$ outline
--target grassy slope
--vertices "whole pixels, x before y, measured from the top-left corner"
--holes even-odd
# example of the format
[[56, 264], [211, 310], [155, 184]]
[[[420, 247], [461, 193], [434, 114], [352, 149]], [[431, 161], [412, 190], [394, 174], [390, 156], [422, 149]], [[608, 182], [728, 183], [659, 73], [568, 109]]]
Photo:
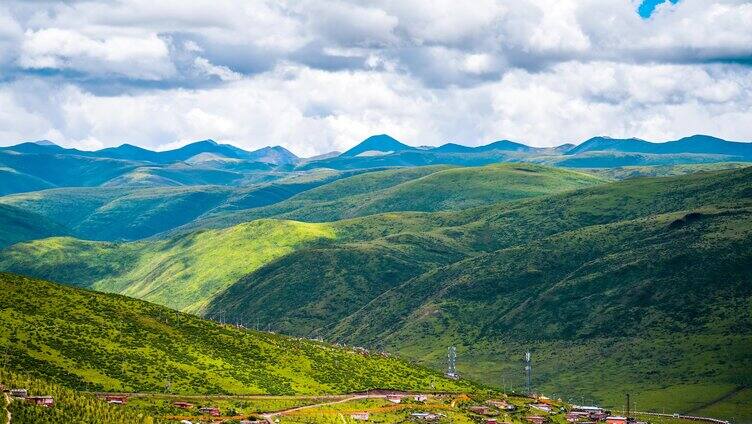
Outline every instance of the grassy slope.
[[[133, 409], [110, 405], [103, 401], [95, 399], [94, 395], [86, 395], [60, 385], [48, 382], [43, 379], [31, 377], [0, 369], [0, 383], [9, 388], [26, 388], [32, 396], [46, 395], [53, 396], [55, 403], [54, 408], [44, 408], [35, 406], [22, 401], [13, 401], [9, 408], [12, 415], [12, 424], [67, 424], [71, 423], [84, 424], [153, 424], [166, 422]], [[1, 419], [5, 420], [5, 410]]]
[[0, 165], [0, 196], [12, 193], [27, 192], [51, 188], [55, 186], [52, 184], [39, 178], [19, 172], [11, 168]]
[[59, 234], [67, 234], [70, 230], [49, 220], [44, 217], [28, 211], [12, 206], [0, 204], [0, 240], [0, 249], [20, 241], [43, 238]]
[[[497, 384], [505, 374], [507, 381], [519, 381], [517, 357], [532, 345], [540, 362], [536, 366], [537, 386], [551, 389], [558, 387], [617, 405], [622, 391], [598, 384], [617, 374], [625, 387], [649, 389], [650, 399], [639, 400], [641, 405], [680, 394], [684, 406], [697, 405], [738, 383], [728, 378], [731, 360], [744, 364], [750, 359], [739, 352], [749, 351], [748, 315], [734, 305], [722, 304], [719, 311], [696, 310], [701, 318], [721, 323], [717, 326], [682, 327], [674, 316], [665, 314], [661, 304], [643, 314], [652, 326], [665, 321], [671, 332], [632, 342], [631, 336], [597, 333], [611, 323], [624, 324], [611, 330], [636, 329], [634, 320], [608, 320], [608, 310], [586, 308], [564, 323], [533, 299], [545, 298], [566, 271], [578, 285], [594, 280], [592, 296], [620, 300], [619, 293], [642, 300], [642, 289], [649, 295], [690, 282], [720, 283], [712, 278], [712, 268], [698, 269], [682, 251], [690, 245], [702, 264], [722, 264], [734, 299], [743, 299], [750, 283], [732, 271], [744, 265], [748, 251], [747, 211], [752, 200], [752, 168], [665, 178], [640, 178], [560, 194], [449, 213], [392, 213], [332, 223], [338, 240], [305, 246], [265, 265], [236, 284], [208, 308], [207, 313], [224, 312], [226, 316], [277, 324], [281, 329], [308, 335], [313, 329], [326, 336], [374, 343], [383, 336], [405, 353], [434, 365], [440, 364], [447, 344], [457, 344], [465, 360], [473, 359], [476, 365], [461, 362], [461, 370]], [[677, 303], [669, 303], [669, 311], [691, 313], [702, 290], [695, 286], [672, 292]], [[503, 309], [514, 303], [535, 306], [540, 314], [507, 331], [520, 336], [515, 339], [499, 333], [521, 312]], [[594, 329], [586, 338], [572, 340], [566, 328]], [[582, 302], [555, 291], [578, 313]], [[519, 284], [506, 300], [507, 278]], [[618, 366], [635, 357], [645, 359], [628, 367]], [[408, 326], [403, 319], [414, 316], [417, 327]], [[477, 311], [486, 311], [491, 319], [477, 319]], [[592, 266], [578, 274], [581, 260]], [[654, 369], [667, 369], [666, 374], [652, 375]], [[713, 350], [720, 344], [727, 346], [725, 353]], [[678, 219], [677, 231], [665, 232]], [[718, 210], [737, 211], [733, 214], [717, 214]], [[434, 299], [425, 294], [448, 295]], [[703, 214], [695, 221], [693, 210]], [[718, 262], [719, 255], [732, 260]], [[704, 233], [712, 236], [699, 243]], [[655, 258], [655, 267], [645, 260]], [[624, 281], [625, 288], [612, 285]], [[480, 373], [481, 365], [491, 373]]]
[[[689, 214], [684, 212], [572, 231], [527, 244], [471, 258], [421, 276], [384, 295], [341, 325], [333, 335], [348, 340], [377, 340], [405, 348], [404, 352], [440, 364], [442, 347], [452, 343], [465, 346], [463, 371], [499, 382], [504, 372], [514, 376], [520, 354], [531, 346], [537, 357], [536, 379], [545, 389], [572, 393], [581, 390], [602, 400], [620, 400], [609, 386], [585, 389], [591, 380], [617, 379], [623, 389], [641, 390], [698, 384], [733, 386], [751, 383], [752, 357], [752, 324], [747, 307], [752, 299], [752, 284], [747, 269], [752, 260], [752, 210], [748, 208], [721, 212], [709, 208], [682, 226], [674, 225]], [[640, 399], [643, 407], [656, 407], [658, 403]], [[474, 365], [472, 361], [482, 358], [494, 364]], [[519, 388], [522, 378], [509, 379], [514, 380]]]
[[39, 181], [43, 181], [55, 186], [96, 186], [133, 170], [142, 165], [143, 162], [124, 160], [86, 157], [60, 154], [20, 154], [3, 150], [0, 154], [0, 164], [4, 164], [6, 168], [11, 168], [19, 173], [35, 177]]
[[233, 210], [260, 207], [284, 200], [298, 193], [352, 174], [350, 173], [324, 172], [313, 172], [305, 174], [294, 174], [282, 177], [269, 176], [277, 181], [263, 181], [240, 187], [230, 187], [211, 185], [139, 188], [129, 187], [99, 187], [55, 189], [0, 197], [0, 203], [18, 207], [40, 215], [69, 228], [70, 232], [62, 232], [55, 235], [71, 234], [80, 238], [96, 240], [133, 240], [151, 236], [187, 223], [212, 210]]
[[[386, 338], [405, 353], [439, 367], [447, 344], [457, 344], [479, 364], [464, 369], [473, 375], [496, 383], [518, 366], [517, 357], [532, 344], [543, 357], [539, 384], [547, 389], [560, 388], [616, 404], [622, 395], [609, 387], [593, 387], [592, 381], [606, 381], [606, 375], [618, 375], [635, 390], [647, 383], [656, 399], [680, 392], [684, 386], [709, 381], [698, 389], [696, 399], [707, 400], [710, 394], [734, 386], [736, 377], [749, 384], [748, 374], [731, 374], [730, 359], [748, 365], [751, 358], [743, 355], [750, 343], [749, 314], [735, 304], [719, 303], [719, 311], [710, 311], [700, 301], [711, 286], [714, 300], [723, 293], [736, 300], [747, 299], [750, 283], [743, 268], [749, 263], [749, 208], [752, 197], [752, 168], [667, 178], [642, 178], [545, 197], [460, 212], [423, 215], [389, 214], [338, 223], [341, 234], [357, 229], [361, 234], [392, 235], [356, 245], [362, 250], [379, 248], [394, 253], [382, 257], [378, 273], [370, 266], [357, 267], [352, 249], [337, 252], [337, 246], [316, 253], [303, 249], [260, 269], [220, 296], [210, 310], [226, 309], [242, 316], [247, 306], [266, 296], [295, 303], [294, 311], [270, 308], [256, 314], [264, 322], [274, 322], [287, 331], [309, 332], [311, 322], [320, 324], [319, 334], [377, 344]], [[317, 307], [318, 297], [299, 306], [293, 287], [302, 282], [308, 291], [320, 275], [325, 275], [326, 292], [354, 286], [360, 277], [373, 282], [389, 281], [387, 294], [365, 300], [345, 297], [354, 317], [341, 321], [341, 309]], [[585, 291], [599, 308], [583, 308], [582, 289], [566, 291], [567, 296], [547, 291], [568, 274], [580, 284], [592, 282]], [[621, 299], [644, 301], [646, 295], [653, 308], [637, 313], [646, 323], [622, 318]], [[721, 327], [696, 335], [680, 323], [689, 318], [721, 322]], [[627, 336], [645, 324], [671, 331], [632, 343]], [[428, 271], [406, 264], [446, 248], [457, 256], [439, 255]], [[624, 369], [618, 366], [658, 345], [651, 356]], [[532, 306], [530, 314], [519, 314], [514, 305]], [[450, 297], [438, 303], [431, 302], [430, 296], [438, 293]], [[506, 285], [515, 283], [522, 290], [511, 295]], [[657, 380], [651, 373], [664, 368], [668, 371]], [[655, 407], [658, 403], [640, 399], [642, 405]], [[552, 296], [548, 304], [529, 303]], [[570, 309], [553, 308], [559, 300]], [[519, 336], [503, 342], [506, 332]], [[610, 311], [605, 299], [618, 306]], [[726, 351], [716, 352], [718, 345], [728, 346]], [[305, 261], [307, 254], [322, 260]], [[520, 380], [516, 372], [506, 381]], [[675, 220], [677, 231], [667, 231]], [[562, 310], [574, 315], [558, 317]], [[686, 408], [692, 402], [684, 395]], [[586, 332], [578, 337], [576, 328]], [[684, 348], [676, 349], [680, 339]]]
[[579, 169], [579, 170], [606, 178], [617, 180], [621, 180], [629, 178], [644, 177], [673, 176], [683, 175], [700, 172], [715, 171], [727, 169], [737, 169], [750, 166], [750, 163], [736, 162], [722, 162], [718, 163], [689, 164], [671, 165], [641, 166], [631, 166], [608, 168]]
[[6, 368], [32, 374], [76, 389], [119, 391], [161, 391], [169, 381], [173, 391], [179, 393], [228, 393], [313, 394], [349, 392], [375, 388], [428, 389], [433, 382], [438, 390], [462, 390], [471, 387], [467, 383], [445, 380], [437, 374], [392, 358], [385, 358], [378, 355], [364, 356], [347, 349], [265, 333], [258, 333], [221, 325], [145, 302], [114, 295], [91, 292], [10, 274], [0, 274], [0, 288], [3, 293], [0, 304], [0, 347], [8, 353]]
[[[424, 238], [418, 233], [408, 234], [381, 244], [359, 245], [363, 241], [407, 228], [415, 231], [415, 223], [400, 217], [387, 223], [382, 215], [377, 225], [370, 225], [371, 219], [343, 222], [336, 225], [295, 223], [286, 221], [261, 221], [203, 233], [188, 233], [163, 240], [117, 244], [87, 242], [73, 239], [48, 239], [21, 244], [3, 253], [0, 263], [4, 269], [106, 291], [129, 295], [185, 311], [198, 312], [217, 294], [261, 266], [316, 241], [317, 251], [308, 251], [301, 257], [293, 256], [290, 264], [300, 276], [296, 285], [282, 284], [288, 280], [288, 271], [267, 276], [265, 283], [256, 288], [269, 296], [291, 300], [284, 308], [275, 307], [271, 312], [264, 306], [266, 297], [254, 298], [242, 318], [260, 319], [284, 314], [284, 310], [300, 306], [299, 317], [285, 316], [277, 325], [307, 322], [299, 331], [316, 328], [323, 323], [316, 316], [329, 320], [334, 316], [344, 318], [351, 309], [399, 282], [465, 254], [462, 248], [448, 238]], [[370, 197], [371, 205], [383, 204], [386, 209], [410, 207], [401, 199], [438, 195], [446, 201], [424, 203], [423, 208], [456, 207], [461, 204], [472, 204], [529, 196], [597, 183], [601, 180], [579, 173], [522, 164], [473, 168], [431, 167], [393, 170], [353, 176], [308, 191], [296, 197], [293, 203], [309, 205], [315, 210], [323, 203], [336, 203], [343, 214], [343, 204], [364, 204], [364, 197]], [[102, 216], [109, 209], [134, 217], [133, 221], [140, 222], [174, 208], [170, 200], [162, 200], [157, 207], [149, 207], [155, 190], [130, 192], [109, 202], [90, 216]], [[319, 267], [326, 262], [338, 277], [321, 284], [319, 275], [305, 273], [306, 267]], [[336, 237], [338, 243], [321, 246], [320, 241]], [[356, 275], [346, 286], [341, 286], [341, 277]], [[246, 294], [240, 293], [239, 301], [248, 301]], [[145, 201], [137, 201], [138, 196], [147, 196]], [[244, 284], [254, 284], [255, 277]], [[174, 193], [174, 188], [161, 190]], [[224, 201], [229, 205], [240, 201]], [[126, 201], [131, 207], [120, 206]], [[343, 271], [352, 267], [349, 274]]]
[[223, 290], [243, 276], [253, 271], [265, 263], [289, 253], [304, 244], [321, 239], [334, 238], [334, 230], [327, 224], [311, 224], [288, 221], [262, 221], [248, 223], [221, 230], [209, 230], [151, 242], [136, 242], [120, 244], [84, 241], [71, 238], [52, 238], [19, 244], [5, 252], [0, 268], [11, 271], [17, 271], [97, 290], [124, 294], [182, 310], [196, 312], [217, 293]]
[[558, 169], [529, 164], [496, 164], [480, 167], [450, 168], [446, 166], [436, 166], [390, 170], [371, 173], [345, 179], [302, 193], [287, 200], [268, 207], [211, 216], [192, 225], [214, 227], [265, 217], [274, 217], [317, 222], [344, 219], [394, 211], [422, 211], [457, 210], [470, 207], [537, 196], [585, 187], [603, 183], [602, 179], [578, 172]]

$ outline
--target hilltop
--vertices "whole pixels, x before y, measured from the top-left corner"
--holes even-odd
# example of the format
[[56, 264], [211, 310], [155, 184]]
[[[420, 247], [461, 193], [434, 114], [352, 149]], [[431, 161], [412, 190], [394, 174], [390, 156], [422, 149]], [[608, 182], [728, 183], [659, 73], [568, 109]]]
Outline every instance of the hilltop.
[[[193, 221], [206, 214], [261, 207], [281, 201], [301, 192], [356, 174], [362, 171], [339, 172], [319, 170], [309, 173], [270, 177], [268, 181], [250, 182], [240, 187], [209, 185], [179, 185], [172, 187], [98, 187], [62, 188], [0, 197], [0, 204], [40, 217], [39, 221], [30, 220], [26, 225], [48, 222], [47, 226], [56, 229], [46, 232], [47, 236], [71, 235], [90, 240], [133, 240], [152, 236], [175, 228]], [[13, 241], [22, 241], [40, 238], [13, 231]], [[6, 245], [0, 238], [0, 248]]]
[[219, 214], [210, 214], [190, 224], [187, 228], [220, 227], [254, 219], [274, 217], [312, 222], [323, 222], [364, 216], [387, 212], [408, 211], [431, 212], [445, 210], [458, 210], [471, 207], [538, 196], [600, 184], [607, 180], [584, 173], [530, 164], [497, 164], [475, 167], [432, 166], [409, 168], [400, 168], [366, 173], [339, 180], [301, 193], [283, 201], [268, 206]]
[[438, 374], [394, 358], [360, 354], [353, 350], [311, 341], [240, 329], [205, 320], [127, 297], [91, 292], [11, 274], [1, 273], [0, 285], [3, 295], [0, 299], [0, 346], [8, 353], [5, 368], [21, 371], [71, 388], [101, 391], [163, 391], [167, 385], [175, 393], [302, 394], [345, 393], [377, 388], [428, 390], [432, 385], [438, 390], [459, 391], [473, 388], [467, 383], [444, 379]]
[[696, 135], [663, 143], [634, 139], [614, 139], [606, 137], [595, 137], [576, 145], [568, 143], [555, 147], [534, 147], [510, 140], [500, 140], [473, 147], [449, 142], [438, 147], [413, 147], [385, 134], [370, 136], [343, 153], [332, 153], [305, 159], [301, 159], [282, 146], [269, 146], [252, 151], [210, 140], [197, 141], [173, 150], [154, 151], [129, 144], [93, 151], [63, 148], [48, 141], [22, 143], [0, 149], [0, 195], [27, 192], [52, 188], [83, 187], [109, 187], [132, 188], [190, 186], [209, 184], [235, 187], [297, 175], [315, 170], [353, 170], [363, 172], [380, 168], [440, 165], [479, 166], [502, 162], [530, 162], [570, 168], [607, 168], [634, 166], [697, 164], [752, 161], [752, 144], [725, 140], [705, 135]]
[[[210, 230], [178, 232], [166, 238], [128, 243], [101, 243], [70, 238], [49, 238], [16, 245], [0, 253], [0, 265], [3, 269], [103, 291], [124, 294], [185, 311], [200, 312], [217, 295], [245, 276], [270, 263], [309, 246], [339, 245], [353, 253], [360, 250], [350, 243], [371, 241], [374, 231], [389, 232], [370, 223], [370, 218], [332, 223], [314, 222], [337, 216], [364, 216], [386, 211], [455, 209], [532, 197], [600, 184], [603, 180], [581, 173], [533, 165], [502, 164], [478, 168], [416, 168], [375, 172], [346, 178], [306, 191], [275, 207], [257, 208], [278, 218], [281, 214], [305, 218], [308, 223], [277, 219], [257, 220]], [[375, 286], [364, 290], [378, 295]]]
[[[646, 393], [635, 397], [646, 408], [657, 407], [661, 399], [690, 391], [676, 407], [688, 409], [749, 383], [750, 376], [724, 364], [742, 364], [741, 369], [752, 369], [746, 347], [752, 342], [752, 325], [742, 306], [751, 298], [746, 264], [752, 262], [752, 167], [661, 178], [639, 178], [460, 210], [428, 213], [394, 212], [319, 224], [284, 224], [312, 226], [320, 234], [258, 264], [212, 259], [247, 250], [276, 228], [280, 220], [257, 221], [217, 233], [202, 232], [142, 245], [114, 245], [52, 239], [18, 245], [3, 252], [3, 268], [108, 290], [104, 282], [122, 281], [122, 288], [143, 287], [142, 296], [161, 287], [153, 282], [191, 275], [191, 264], [216, 263], [227, 264], [211, 272], [226, 277], [211, 300], [200, 307], [202, 315], [267, 325], [282, 332], [395, 350], [433, 367], [442, 367], [446, 346], [456, 344], [461, 356], [460, 371], [489, 383], [522, 381], [515, 378], [520, 353], [531, 347], [538, 362], [536, 384], [548, 391], [581, 392], [603, 403], [619, 402], [621, 390], [608, 386], [587, 389], [592, 381], [603, 381], [605, 375], [617, 375], [622, 387]], [[178, 289], [187, 281], [218, 281], [198, 273], [194, 280], [178, 280], [158, 302], [177, 302], [185, 292]], [[197, 249], [203, 236], [222, 248]], [[219, 234], [238, 234], [237, 242], [228, 241]], [[141, 269], [147, 278], [127, 280]], [[450, 170], [436, 169], [415, 181]], [[295, 234], [288, 229], [280, 229], [279, 234]], [[401, 174], [392, 172], [390, 184]]]

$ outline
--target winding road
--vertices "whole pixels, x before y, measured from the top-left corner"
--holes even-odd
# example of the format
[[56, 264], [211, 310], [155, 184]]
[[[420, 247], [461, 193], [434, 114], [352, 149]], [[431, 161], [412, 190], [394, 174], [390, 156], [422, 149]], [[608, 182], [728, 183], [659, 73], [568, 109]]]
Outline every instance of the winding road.
[[343, 403], [355, 400], [378, 398], [385, 398], [389, 395], [383, 394], [373, 394], [371, 395], [368, 394], [364, 395], [355, 395], [334, 401], [316, 404], [301, 406], [264, 414], [261, 416], [270, 424], [275, 424], [273, 418], [284, 414], [301, 410]]
[[11, 399], [8, 393], [4, 393], [5, 403], [4, 410], [5, 408], [6, 414], [6, 422], [7, 424], [11, 424], [12, 416], [12, 415], [9, 408], [11, 401]]

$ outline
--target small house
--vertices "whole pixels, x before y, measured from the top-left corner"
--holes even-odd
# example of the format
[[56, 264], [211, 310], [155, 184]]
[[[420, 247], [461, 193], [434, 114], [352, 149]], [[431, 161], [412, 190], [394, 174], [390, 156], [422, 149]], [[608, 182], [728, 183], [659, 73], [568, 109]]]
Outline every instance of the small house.
[[411, 417], [416, 419], [429, 422], [437, 421], [444, 415], [433, 413], [428, 413], [422, 412], [420, 413], [413, 413], [412, 412]]
[[543, 424], [546, 422], [546, 418], [542, 416], [527, 416], [526, 415], [525, 420], [532, 424]]
[[15, 398], [25, 398], [29, 395], [27, 389], [11, 389], [10, 391], [10, 395]]
[[387, 401], [397, 404], [401, 403], [402, 397], [397, 395], [387, 395], [386, 398]]
[[203, 407], [199, 409], [199, 412], [204, 415], [208, 415], [217, 417], [221, 415], [220, 410], [216, 407]]
[[627, 424], [628, 420], [626, 417], [620, 416], [610, 416], [606, 418], [606, 423], [609, 424]]
[[536, 409], [546, 412], [551, 412], [552, 409], [551, 406], [545, 403], [538, 403], [536, 404], [531, 404], [530, 406]]
[[508, 411], [512, 411], [516, 409], [516, 406], [507, 402], [503, 400], [488, 400], [486, 403], [495, 407], [502, 410]]
[[468, 410], [476, 414], [489, 416], [490, 415], [495, 415], [496, 413], [486, 406], [472, 406], [468, 408]]
[[418, 402], [424, 402], [427, 400], [427, 396], [425, 395], [420, 394], [414, 396], [414, 400]]
[[107, 403], [112, 404], [119, 405], [126, 404], [128, 400], [128, 396], [124, 395], [104, 395], [104, 399]]
[[177, 402], [173, 402], [173, 406], [183, 409], [189, 409], [193, 407], [193, 404], [188, 402], [180, 401], [175, 401]]
[[361, 421], [368, 421], [370, 416], [369, 412], [365, 411], [366, 412], [355, 412], [350, 415], [351, 419]]
[[574, 423], [582, 420], [586, 420], [590, 418], [590, 414], [586, 412], [571, 411], [566, 414], [566, 420], [571, 423]]
[[52, 396], [29, 396], [25, 398], [27, 403], [38, 405], [36, 406], [50, 407], [54, 406], [54, 400]]

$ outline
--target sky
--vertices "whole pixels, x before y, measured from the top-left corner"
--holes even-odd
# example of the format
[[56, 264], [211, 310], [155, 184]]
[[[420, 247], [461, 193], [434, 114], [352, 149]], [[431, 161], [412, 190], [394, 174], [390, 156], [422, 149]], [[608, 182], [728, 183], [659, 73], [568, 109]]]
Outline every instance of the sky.
[[297, 1], [235, 0], [20, 1], [6, 0], [0, 3], [0, 146], [46, 138], [64, 146], [91, 150], [128, 143], [162, 151], [207, 138], [249, 149], [279, 144], [302, 156], [345, 150], [370, 135], [385, 133], [411, 145], [438, 145], [451, 141], [472, 146], [506, 138], [539, 147], [579, 141], [598, 135], [665, 141], [700, 132], [742, 142], [752, 140], [752, 0], [549, 0], [475, 0], [469, 3], [452, 0]]

